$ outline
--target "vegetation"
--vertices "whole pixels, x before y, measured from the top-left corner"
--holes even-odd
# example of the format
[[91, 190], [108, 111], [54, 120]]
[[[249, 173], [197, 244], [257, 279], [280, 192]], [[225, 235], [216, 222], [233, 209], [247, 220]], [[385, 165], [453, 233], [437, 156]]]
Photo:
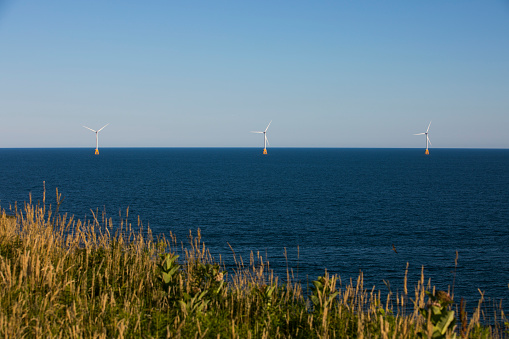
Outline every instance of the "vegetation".
[[338, 276], [332, 276], [325, 272], [306, 290], [288, 274], [285, 284], [273, 275], [262, 257], [252, 254], [249, 265], [238, 258], [236, 267], [227, 272], [220, 262], [215, 262], [202, 242], [199, 231], [195, 237], [190, 234], [188, 245], [179, 244], [173, 236], [154, 238], [149, 229], [145, 229], [139, 220], [135, 231], [128, 221], [128, 210], [119, 225], [114, 225], [111, 219], [94, 214], [93, 220], [85, 222], [53, 212], [43, 204], [27, 203], [21, 211], [14, 208], [10, 217], [0, 211], [0, 338], [30, 337], [139, 338], [360, 338], [451, 338], [460, 337], [483, 338], [500, 338], [508, 335], [508, 322], [500, 306], [495, 309], [487, 322], [482, 300], [469, 318], [463, 302], [458, 306], [446, 292], [436, 291], [422, 277], [412, 292], [408, 292], [406, 284], [402, 293], [390, 293], [382, 298], [380, 290], [364, 288], [362, 275], [344, 286]]

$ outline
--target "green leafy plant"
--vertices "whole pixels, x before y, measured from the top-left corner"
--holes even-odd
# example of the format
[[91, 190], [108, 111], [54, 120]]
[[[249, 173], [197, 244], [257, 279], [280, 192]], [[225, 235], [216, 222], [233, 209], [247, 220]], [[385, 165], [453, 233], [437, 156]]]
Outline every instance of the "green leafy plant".
[[181, 311], [187, 316], [192, 314], [199, 313], [203, 312], [206, 308], [209, 302], [210, 301], [203, 298], [207, 295], [207, 290], [197, 294], [193, 296], [187, 293], [183, 293], [183, 300], [178, 301], [181, 307]]
[[315, 313], [322, 314], [326, 308], [330, 307], [335, 298], [339, 295], [340, 292], [334, 291], [335, 286], [331, 282], [328, 276], [319, 276], [318, 279], [312, 282], [313, 286], [311, 287], [312, 291], [310, 298], [313, 305], [313, 310]]
[[161, 264], [158, 264], [161, 273], [160, 274], [159, 280], [161, 283], [164, 290], [167, 294], [172, 286], [176, 285], [177, 281], [176, 276], [180, 269], [180, 265], [179, 265], [177, 260], [180, 256], [169, 253], [165, 254], [161, 254]]
[[274, 304], [274, 293], [277, 287], [276, 285], [263, 285], [256, 289], [257, 292], [262, 304], [263, 309], [266, 311], [271, 312]]
[[189, 277], [191, 289], [189, 292], [192, 296], [203, 293], [205, 298], [209, 300], [215, 299], [220, 296], [225, 287], [225, 282], [226, 272], [220, 270], [220, 266], [218, 264], [202, 263], [197, 263], [193, 268]]
[[339, 292], [336, 291], [336, 276], [330, 277], [326, 272], [325, 276], [320, 276], [317, 280], [313, 281], [311, 287], [312, 293], [310, 297], [313, 306], [312, 313], [312, 320], [321, 336], [328, 337], [330, 333], [329, 325], [331, 320], [333, 317], [334, 309], [338, 310], [338, 300]]
[[[426, 307], [419, 309], [422, 315], [427, 321], [426, 329], [418, 334], [421, 338], [428, 337], [430, 333], [432, 338], [446, 338], [447, 331], [454, 331], [455, 325], [455, 312], [449, 309], [449, 305], [453, 302], [449, 295], [443, 291], [438, 291], [434, 296], [430, 291], [425, 291], [429, 298], [429, 300]], [[456, 338], [456, 334], [454, 333], [447, 338]]]

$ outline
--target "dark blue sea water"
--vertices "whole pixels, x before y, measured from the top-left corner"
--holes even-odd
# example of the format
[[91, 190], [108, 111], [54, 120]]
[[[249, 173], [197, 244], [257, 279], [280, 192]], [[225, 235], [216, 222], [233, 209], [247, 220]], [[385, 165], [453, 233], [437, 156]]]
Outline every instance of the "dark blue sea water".
[[5, 209], [15, 202], [27, 201], [31, 191], [33, 200], [41, 200], [44, 181], [48, 200], [54, 203], [55, 187], [65, 198], [60, 210], [78, 218], [91, 217], [91, 210], [104, 211], [116, 221], [128, 208], [134, 225], [137, 216], [157, 234], [172, 232], [185, 243], [190, 230], [201, 229], [203, 239], [213, 255], [231, 263], [233, 256], [228, 244], [248, 262], [250, 251], [267, 256], [271, 266], [281, 278], [285, 278], [287, 264], [302, 281], [314, 279], [326, 270], [341, 276], [343, 283], [363, 272], [366, 286], [387, 290], [384, 280], [390, 282], [392, 290], [401, 290], [407, 261], [409, 265], [409, 284], [416, 284], [423, 266], [425, 275], [437, 288], [447, 290], [452, 283], [456, 250], [459, 254], [454, 294], [474, 303], [479, 299], [479, 288], [489, 298], [509, 300], [509, 150], [461, 149], [432, 149], [429, 157], [420, 149], [310, 149], [274, 148], [264, 157], [259, 149], [218, 149], [206, 148], [149, 149], [103, 148], [97, 157], [91, 149], [0, 149], [0, 206]]

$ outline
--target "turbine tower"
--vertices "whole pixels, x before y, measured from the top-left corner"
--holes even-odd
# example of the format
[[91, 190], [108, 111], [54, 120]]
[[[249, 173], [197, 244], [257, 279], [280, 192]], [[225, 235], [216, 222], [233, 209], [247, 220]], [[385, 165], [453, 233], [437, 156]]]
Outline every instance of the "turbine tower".
[[98, 133], [108, 125], [109, 123], [107, 124], [106, 125], [102, 127], [98, 130], [97, 131], [85, 126], [83, 126], [83, 127], [92, 131], [96, 134], [96, 144], [95, 155], [97, 155], [99, 154], [98, 145]]
[[268, 139], [267, 138], [266, 133], [272, 121], [273, 120], [271, 120], [265, 130], [266, 131], [252, 131], [252, 133], [256, 133], [263, 134], [264, 136], [264, 145], [263, 154], [267, 155], [267, 151], [266, 147], [268, 143]]
[[431, 145], [431, 142], [428, 135], [429, 129], [431, 124], [431, 120], [430, 122], [426, 131], [426, 132], [415, 134], [413, 135], [425, 135], [426, 137], [426, 147], [425, 154], [428, 155], [429, 155], [428, 144]]

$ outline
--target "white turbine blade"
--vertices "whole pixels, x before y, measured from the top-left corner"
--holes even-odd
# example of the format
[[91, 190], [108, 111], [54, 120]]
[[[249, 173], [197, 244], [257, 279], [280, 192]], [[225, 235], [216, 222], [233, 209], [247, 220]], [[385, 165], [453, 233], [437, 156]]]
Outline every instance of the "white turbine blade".
[[107, 126], [109, 125], [109, 123], [100, 128], [97, 132], [99, 132]]
[[423, 135], [427, 133], [422, 132], [424, 133], [412, 134], [415, 135]]
[[265, 128], [265, 133], [267, 131], [272, 121], [273, 120], [271, 120], [268, 125], [266, 129]]
[[258, 133], [262, 134], [265, 132], [257, 131], [251, 131], [251, 133]]
[[432, 145], [432, 144], [429, 137], [427, 137], [427, 139], [430, 145]]
[[268, 139], [266, 135], [265, 134], [265, 139], [268, 145], [270, 144]]
[[431, 120], [428, 126], [426, 134], [428, 132], [431, 124]]
[[88, 127], [84, 126], [81, 127], [83, 127], [90, 130], [94, 132], [98, 132]]

